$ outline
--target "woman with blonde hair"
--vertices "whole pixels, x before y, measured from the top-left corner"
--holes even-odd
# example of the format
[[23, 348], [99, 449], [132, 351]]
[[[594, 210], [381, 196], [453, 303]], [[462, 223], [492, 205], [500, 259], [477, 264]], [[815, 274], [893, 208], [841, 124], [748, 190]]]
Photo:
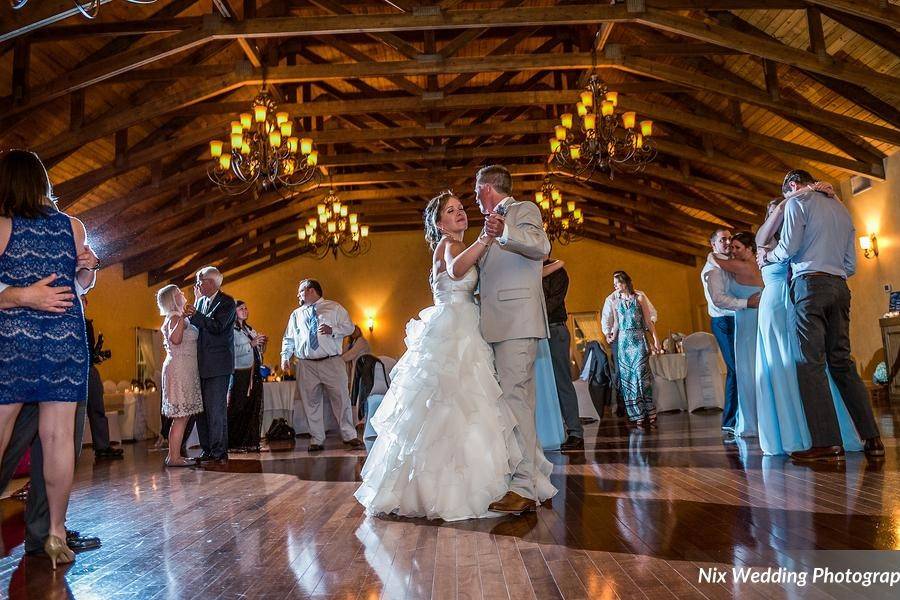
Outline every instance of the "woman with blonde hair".
[[167, 355], [162, 367], [162, 414], [172, 420], [169, 436], [168, 454], [164, 462], [167, 467], [194, 467], [196, 463], [182, 456], [181, 449], [187, 423], [189, 418], [203, 411], [197, 353], [198, 329], [192, 325], [184, 314], [186, 298], [182, 291], [173, 283], [159, 290], [157, 294], [157, 303], [161, 315], [165, 317], [161, 330]]

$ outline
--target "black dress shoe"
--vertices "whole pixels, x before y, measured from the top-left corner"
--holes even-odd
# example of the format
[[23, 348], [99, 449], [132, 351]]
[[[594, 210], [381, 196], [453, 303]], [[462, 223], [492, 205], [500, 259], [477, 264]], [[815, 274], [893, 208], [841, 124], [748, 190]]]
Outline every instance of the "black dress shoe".
[[583, 438], [575, 436], [570, 435], [560, 446], [560, 452], [568, 452], [583, 451], [585, 447]]
[[122, 459], [124, 456], [124, 451], [120, 449], [107, 448], [103, 449], [98, 449], [94, 451], [95, 459], [99, 460], [103, 460]]
[[67, 530], [66, 544], [75, 552], [91, 550], [101, 547], [101, 542], [100, 538], [80, 535], [72, 536]]
[[207, 462], [215, 460], [213, 456], [212, 455], [208, 453], [202, 452], [198, 458], [198, 461], [203, 462]]
[[344, 441], [344, 444], [352, 449], [359, 449], [364, 448], [364, 443], [358, 438], [354, 438], [350, 440]]
[[315, 452], [319, 452], [324, 450], [324, 446], [320, 444], [310, 444], [308, 448], [308, 452], [312, 453]]
[[818, 447], [814, 447], [804, 451], [794, 452], [790, 454], [791, 459], [798, 462], [814, 462], [818, 461], [829, 462], [845, 461], [845, 453], [843, 447], [839, 446]]
[[885, 448], [879, 435], [878, 436], [865, 440], [864, 450], [865, 454], [868, 458], [883, 458], [885, 455]]

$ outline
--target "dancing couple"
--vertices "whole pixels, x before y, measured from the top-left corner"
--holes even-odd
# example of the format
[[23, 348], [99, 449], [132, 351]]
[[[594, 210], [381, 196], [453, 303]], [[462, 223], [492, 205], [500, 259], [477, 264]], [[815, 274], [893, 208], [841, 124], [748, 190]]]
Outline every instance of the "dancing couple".
[[450, 521], [528, 512], [557, 493], [549, 478], [552, 466], [544, 456], [536, 435], [534, 366], [539, 340], [549, 337], [541, 282], [542, 262], [551, 249], [536, 204], [513, 199], [511, 175], [503, 166], [488, 166], [476, 173], [475, 196], [486, 222], [476, 241], [467, 247], [463, 241], [469, 222], [460, 199], [451, 192], [443, 192], [430, 201], [425, 211], [425, 236], [434, 251], [430, 281], [435, 303], [407, 325], [407, 350], [393, 370], [391, 386], [371, 422], [378, 436], [362, 471], [363, 482], [355, 495], [369, 514], [390, 514]]

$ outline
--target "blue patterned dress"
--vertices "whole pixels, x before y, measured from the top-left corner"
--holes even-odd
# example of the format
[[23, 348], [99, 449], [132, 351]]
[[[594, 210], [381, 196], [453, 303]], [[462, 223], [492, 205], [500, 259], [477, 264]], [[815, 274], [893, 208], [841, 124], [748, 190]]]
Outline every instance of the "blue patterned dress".
[[[17, 307], [0, 312], [0, 404], [58, 401], [74, 402], [86, 400], [88, 375], [90, 362], [84, 315], [80, 301], [76, 301], [66, 312], [58, 314]], [[32, 219], [13, 217], [10, 241], [0, 259], [0, 282], [11, 286], [26, 287], [54, 273], [58, 276], [53, 285], [74, 287], [76, 268], [76, 252], [70, 219], [63, 213], [54, 210], [48, 216]]]
[[650, 350], [645, 335], [646, 328], [642, 308], [636, 296], [628, 299], [621, 297], [616, 307], [619, 328], [617, 339], [617, 365], [619, 372], [619, 391], [624, 401], [629, 420], [636, 421], [656, 415], [656, 409], [652, 395], [652, 381], [649, 363]]

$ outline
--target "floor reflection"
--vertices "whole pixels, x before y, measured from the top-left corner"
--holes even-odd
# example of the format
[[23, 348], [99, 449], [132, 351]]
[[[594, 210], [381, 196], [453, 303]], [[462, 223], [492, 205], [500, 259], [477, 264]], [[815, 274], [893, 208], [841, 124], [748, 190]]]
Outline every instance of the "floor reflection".
[[[315, 598], [544, 597], [628, 598], [646, 596], [699, 597], [695, 565], [809, 567], [814, 550], [900, 550], [900, 478], [897, 439], [887, 438], [887, 460], [872, 464], [860, 453], [850, 453], [845, 464], [796, 465], [787, 457], [764, 457], [753, 438], [723, 442], [716, 415], [665, 414], [655, 432], [628, 431], [620, 420], [587, 426], [587, 451], [577, 454], [550, 453], [558, 495], [532, 514], [448, 523], [393, 517], [367, 517], [352, 496], [365, 458], [333, 441], [323, 454], [308, 455], [305, 440], [264, 453], [237, 455], [225, 465], [199, 469], [164, 470], [160, 456], [141, 444], [127, 445], [125, 461], [99, 466], [81, 461], [69, 516], [73, 526], [104, 538], [103, 549], [79, 555], [76, 564], [53, 575], [46, 560], [22, 557], [22, 503], [0, 500], [0, 538], [8, 555], [0, 560], [0, 586], [15, 598], [142, 598], [311, 597]], [[750, 588], [735, 585], [702, 593], [710, 599], [752, 594]], [[897, 411], [882, 411], [880, 423], [894, 425]], [[792, 591], [779, 588], [771, 597], [793, 597]]]

